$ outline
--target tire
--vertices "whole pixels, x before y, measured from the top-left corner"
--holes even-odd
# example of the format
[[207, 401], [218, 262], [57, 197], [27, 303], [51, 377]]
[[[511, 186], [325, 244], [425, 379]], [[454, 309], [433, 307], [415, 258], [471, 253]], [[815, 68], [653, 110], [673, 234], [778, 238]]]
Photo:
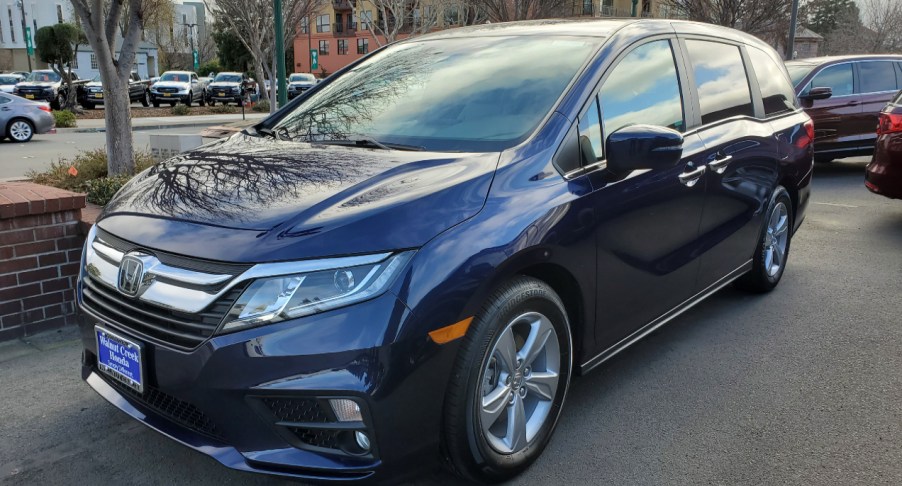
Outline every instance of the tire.
[[184, 103], [187, 107], [191, 107], [193, 102], [193, 93], [191, 92], [189, 92], [187, 97]]
[[65, 103], [66, 100], [64, 95], [62, 93], [58, 93], [53, 101], [50, 103], [51, 109], [56, 110], [60, 110]]
[[155, 100], [153, 101], [152, 102], [152, 106], [155, 108], [159, 108], [160, 106], [160, 102]]
[[791, 236], [793, 225], [793, 208], [791, 200], [786, 190], [778, 185], [771, 198], [754, 256], [752, 269], [737, 281], [737, 286], [744, 290], [757, 293], [769, 292], [777, 286], [785, 270], [789, 255], [791, 243]]
[[[498, 482], [512, 478], [524, 471], [538, 458], [550, 440], [560, 414], [569, 384], [572, 365], [572, 341], [565, 309], [560, 299], [546, 283], [530, 277], [518, 277], [494, 292], [476, 317], [461, 344], [448, 386], [445, 400], [442, 447], [448, 467], [468, 480]], [[527, 346], [518, 346], [516, 336], [525, 337], [524, 342], [544, 343], [536, 353], [523, 353]], [[518, 411], [523, 419], [519, 434], [514, 433], [507, 427]], [[483, 400], [494, 395], [500, 398], [484, 406], [498, 405], [496, 412], [483, 409]], [[527, 338], [531, 336], [545, 336], [546, 340]], [[505, 353], [504, 349], [514, 349], [518, 354]], [[557, 377], [552, 385], [552, 375], [556, 372]]]
[[205, 96], [202, 95], [200, 98], [199, 102], [199, 106], [203, 107], [206, 105], [206, 101]]
[[141, 105], [144, 107], [148, 107], [150, 103], [149, 100], [149, 94], [145, 91], [143, 95], [140, 100]]
[[833, 162], [834, 158], [830, 156], [815, 156], [814, 161], [816, 163], [820, 164], [824, 164]]
[[34, 134], [34, 126], [32, 122], [23, 118], [17, 118], [12, 120], [11, 120], [7, 126], [6, 133], [6, 137], [14, 142], [21, 143], [25, 143], [30, 141]]
[[85, 102], [81, 105], [87, 110], [91, 110], [95, 109], [95, 105], [93, 103], [87, 102]]
[[[171, 102], [173, 103], [169, 103], [170, 108], [171, 107], [175, 107], [177, 103], [178, 102]], [[190, 106], [189, 104], [188, 106]]]
[[215, 106], [215, 100], [211, 99], [208, 103], [211, 107]]

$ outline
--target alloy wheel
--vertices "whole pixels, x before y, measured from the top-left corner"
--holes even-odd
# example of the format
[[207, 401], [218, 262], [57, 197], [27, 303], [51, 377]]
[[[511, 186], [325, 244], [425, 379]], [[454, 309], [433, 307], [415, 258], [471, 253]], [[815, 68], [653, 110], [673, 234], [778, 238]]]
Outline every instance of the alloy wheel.
[[31, 138], [33, 131], [30, 125], [24, 121], [20, 120], [15, 122], [10, 126], [9, 131], [10, 137], [15, 140], [21, 142], [27, 141]]
[[477, 398], [479, 420], [487, 441], [493, 449], [502, 454], [511, 454], [521, 451], [531, 444], [549, 416], [558, 387], [561, 361], [559, 340], [551, 321], [545, 316], [536, 312], [530, 312], [517, 317], [505, 326], [484, 365]]
[[769, 217], [765, 238], [764, 247], [765, 256], [764, 267], [767, 273], [771, 277], [776, 276], [780, 271], [785, 263], [787, 246], [789, 235], [789, 218], [787, 206], [782, 202], [778, 202], [774, 207]]

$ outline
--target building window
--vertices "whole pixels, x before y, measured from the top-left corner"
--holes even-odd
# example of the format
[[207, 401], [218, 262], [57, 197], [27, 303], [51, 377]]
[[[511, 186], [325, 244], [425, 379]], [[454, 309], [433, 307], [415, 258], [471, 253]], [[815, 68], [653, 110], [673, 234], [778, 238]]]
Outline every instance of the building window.
[[360, 54], [367, 54], [369, 50], [369, 43], [368, 39], [358, 39], [357, 42], [357, 53]]
[[300, 24], [300, 33], [303, 34], [307, 34], [309, 30], [309, 18], [305, 17], [301, 19]]
[[70, 67], [73, 69], [78, 69], [78, 54], [79, 53], [75, 52], [70, 63]]
[[319, 53], [321, 56], [324, 55], [328, 55], [329, 53], [329, 44], [327, 40], [320, 40], [319, 43]]
[[57, 15], [58, 23], [64, 23], [64, 20], [62, 6], [58, 4], [57, 6], [56, 4], [56, 11]]
[[11, 38], [11, 42], [14, 43], [16, 42], [15, 30], [14, 25], [12, 8], [8, 6], [8, 15], [10, 28]]
[[338, 54], [340, 55], [344, 55], [348, 54], [348, 41], [344, 39], [340, 39], [339, 41], [338, 39]]
[[93, 52], [90, 55], [90, 61], [91, 69], [93, 70], [97, 70], [98, 68], [98, 64], [96, 56]]
[[317, 32], [320, 33], [330, 32], [330, 18], [329, 14], [325, 14], [317, 17]]
[[360, 18], [361, 28], [368, 31], [371, 27], [373, 17], [372, 10], [367, 10], [361, 13]]
[[582, 15], [592, 15], [594, 14], [593, 9], [594, 11], [594, 1], [592, 0], [583, 0], [583, 4]]

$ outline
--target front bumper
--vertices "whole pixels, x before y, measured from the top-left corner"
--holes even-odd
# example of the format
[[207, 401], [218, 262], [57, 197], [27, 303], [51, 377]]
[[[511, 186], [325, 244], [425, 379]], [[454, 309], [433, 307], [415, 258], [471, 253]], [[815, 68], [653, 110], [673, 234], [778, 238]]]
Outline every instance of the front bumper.
[[874, 155], [865, 172], [865, 187], [873, 193], [893, 199], [902, 199], [902, 134], [890, 134], [882, 136], [878, 139]]
[[32, 101], [41, 101], [50, 102], [55, 101], [55, 95], [51, 92], [52, 93], [38, 92], [25, 92], [16, 95]]
[[[96, 316], [80, 304], [79, 318], [84, 348], [82, 376], [91, 387], [112, 404], [153, 429], [197, 451], [207, 454], [230, 468], [318, 481], [394, 480], [436, 466], [444, 390], [456, 351], [455, 343], [440, 347], [427, 339], [390, 342], [400, 326], [415, 324], [413, 315], [392, 293], [386, 293], [376, 299], [314, 316], [214, 337], [189, 352], [175, 349]], [[97, 323], [144, 345], [145, 393], [140, 395], [97, 371], [94, 327]], [[328, 427], [336, 424], [328, 406], [328, 398], [351, 398], [360, 405], [364, 418], [363, 425], [373, 445], [371, 454], [350, 454], [340, 447], [348, 434]], [[286, 410], [302, 411], [300, 419], [285, 416]], [[300, 423], [319, 425], [320, 429], [301, 428]], [[309, 414], [319, 404], [319, 413]]]
[[190, 96], [188, 94], [174, 93], [154, 93], [150, 92], [150, 98], [151, 102], [157, 101], [158, 102], [186, 102]]

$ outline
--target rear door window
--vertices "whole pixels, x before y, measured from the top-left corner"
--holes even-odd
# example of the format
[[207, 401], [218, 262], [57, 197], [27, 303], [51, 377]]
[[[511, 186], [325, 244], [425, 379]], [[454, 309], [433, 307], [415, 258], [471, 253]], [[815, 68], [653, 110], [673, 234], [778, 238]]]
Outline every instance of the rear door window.
[[693, 69], [700, 104], [702, 123], [707, 124], [737, 116], [755, 116], [747, 75], [739, 47], [712, 41], [687, 40], [686, 44]]
[[748, 47], [747, 49], [751, 63], [754, 68], [764, 106], [766, 116], [770, 116], [793, 111], [796, 107], [795, 95], [793, 87], [783, 70], [770, 55], [754, 47]]
[[811, 83], [806, 90], [807, 93], [812, 87], [827, 87], [832, 88], [832, 97], [845, 96], [853, 94], [853, 68], [851, 63], [829, 66], [818, 73], [813, 79]]
[[661, 40], [647, 43], [636, 48], [619, 62], [604, 82], [599, 95], [605, 137], [626, 125], [643, 124], [666, 127], [681, 131], [685, 130], [683, 103], [672, 47], [669, 40]]
[[859, 62], [859, 77], [861, 86], [860, 93], [864, 94], [891, 91], [897, 90], [896, 76], [894, 63], [886, 61], [870, 61], [868, 62]]

